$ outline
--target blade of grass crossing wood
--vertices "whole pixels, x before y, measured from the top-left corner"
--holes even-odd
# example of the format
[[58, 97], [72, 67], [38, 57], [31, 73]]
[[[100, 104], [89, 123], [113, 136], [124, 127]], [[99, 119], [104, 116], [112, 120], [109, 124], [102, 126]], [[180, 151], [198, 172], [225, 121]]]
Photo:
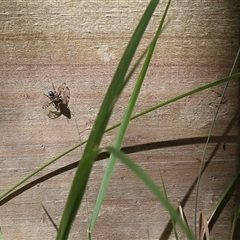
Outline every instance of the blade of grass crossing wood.
[[120, 160], [131, 170], [137, 175], [140, 179], [152, 192], [158, 199], [170, 214], [173, 218], [179, 225], [182, 229], [188, 238], [188, 239], [195, 240], [194, 235], [183, 221], [179, 215], [179, 214], [171, 204], [169, 201], [158, 187], [149, 176], [145, 173], [143, 169], [141, 168], [136, 164], [128, 157], [121, 151], [113, 147], [106, 147], [106, 150], [113, 154]]
[[3, 240], [3, 234], [2, 236], [1, 226], [0, 228], [0, 240]]
[[[228, 81], [234, 80], [240, 78], [240, 73], [236, 73], [236, 74], [230, 76], [216, 81], [205, 85], [195, 89], [187, 92], [185, 93], [172, 98], [162, 103], [156, 105], [146, 110], [141, 112], [141, 113], [135, 115], [130, 119], [132, 120], [144, 115], [157, 109], [164, 106], [174, 102], [183, 98], [189, 96], [207, 89], [218, 85], [224, 83]], [[114, 128], [116, 126], [115, 124]]]
[[237, 223], [237, 222], [240, 218], [240, 203], [236, 212], [234, 210], [234, 216], [232, 225], [231, 229], [231, 233], [230, 240], [234, 240], [234, 234]]
[[[88, 230], [89, 235], [90, 235], [93, 229], [98, 215], [104, 198], [108, 187], [109, 183], [115, 164], [116, 160], [114, 156], [112, 155], [111, 155], [108, 162], [104, 175], [103, 180], [100, 187], [99, 192], [94, 209], [92, 217]], [[129, 121], [126, 120], [131, 118], [130, 117], [132, 112], [131, 110], [133, 106], [132, 103], [134, 102], [130, 100], [129, 103], [127, 110], [125, 113], [125, 116], [122, 121], [115, 141], [115, 146], [119, 148], [121, 147], [123, 138], [124, 138], [124, 134]], [[131, 99], [138, 95], [135, 94], [137, 87], [140, 84], [136, 84], [135, 89], [135, 90], [131, 96]], [[134, 71], [132, 71], [131, 70], [130, 76], [129, 74], [127, 78], [131, 78], [130, 77]], [[139, 62], [135, 65], [133, 70], [135, 69], [135, 67], [141, 62]]]
[[212, 220], [215, 214], [219, 208], [221, 204], [225, 201], [225, 199], [228, 194], [233, 188], [239, 179], [240, 177], [240, 171], [239, 171], [229, 184], [225, 190], [222, 195], [219, 199], [216, 205], [209, 218], [208, 223], [209, 224]]
[[[109, 164], [109, 162], [108, 161], [108, 165], [106, 168], [105, 174], [102, 182], [100, 188], [98, 196], [96, 202], [93, 212], [93, 213], [88, 229], [88, 235], [90, 240], [91, 238], [91, 233], [98, 215], [99, 210], [100, 212], [101, 203], [101, 199], [103, 199], [105, 195], [106, 189], [108, 185], [106, 184], [104, 184], [105, 179], [109, 173], [109, 172], [113, 171], [110, 169], [114, 167], [114, 165], [113, 164]], [[127, 82], [131, 77], [135, 71], [137, 67], [138, 66], [145, 55], [148, 49], [146, 50], [145, 50], [138, 60], [129, 73], [124, 82]], [[107, 132], [107, 131], [108, 130], [104, 131]]]
[[[180, 239], [178, 238], [178, 234], [176, 229], [175, 222], [172, 216], [170, 214], [171, 220], [171, 221], [175, 237], [176, 240]], [[166, 198], [169, 200], [167, 194], [165, 185], [163, 179], [161, 172], [160, 171], [160, 175], [163, 187], [163, 192]]]
[[[158, 28], [155, 36], [151, 44], [141, 71], [132, 94], [126, 110], [122, 121], [115, 141], [114, 146], [119, 149], [121, 148], [124, 137], [134, 108], [144, 79], [155, 47], [161, 31], [171, 1], [169, 1], [166, 8]], [[116, 161], [116, 159], [115, 155], [111, 154], [104, 175], [103, 180], [101, 184], [99, 192], [93, 212], [92, 218], [88, 230], [88, 231], [90, 235], [93, 229], [97, 218], [104, 198], [111, 178]]]
[[[131, 117], [130, 120], [134, 120], [135, 119], [151, 112], [169, 104], [179, 100], [185, 97], [189, 96], [207, 89], [215, 86], [219, 85], [228, 81], [236, 80], [236, 79], [240, 78], [240, 73], [236, 73], [236, 74], [230, 76], [205, 85], [187, 92], [185, 93], [172, 98], [162, 103], [158, 104]], [[111, 131], [117, 127], [119, 127], [121, 123], [118, 123], [108, 128], [105, 132]]]
[[151, 17], [159, 1], [153, 0], [149, 4], [140, 21], [126, 49], [115, 73], [104, 99], [98, 114], [92, 130], [88, 141], [85, 148], [82, 158], [79, 164], [75, 175], [73, 181], [67, 201], [61, 220], [60, 226], [58, 231], [57, 238], [62, 240], [67, 239], [73, 222], [77, 213], [84, 193], [91, 170], [94, 162], [98, 154], [99, 150], [99, 145], [105, 130], [113, 108], [115, 103], [124, 87], [124, 79], [133, 57], [139, 43]]

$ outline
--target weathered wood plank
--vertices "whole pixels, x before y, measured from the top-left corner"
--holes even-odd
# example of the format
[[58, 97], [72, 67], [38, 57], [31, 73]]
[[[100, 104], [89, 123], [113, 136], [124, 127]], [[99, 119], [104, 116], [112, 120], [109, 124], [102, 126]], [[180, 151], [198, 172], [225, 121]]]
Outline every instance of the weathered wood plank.
[[[0, 194], [35, 169], [81, 141], [86, 140], [114, 71], [130, 37], [147, 4], [147, 1], [106, 1], [25, 1], [1, 1], [0, 68], [0, 129], [1, 134], [0, 143]], [[135, 110], [136, 113], [177, 95], [228, 75], [239, 47], [239, 1], [173, 1], [168, 18], [168, 22], [158, 45]], [[93, 235], [93, 239], [156, 239], [162, 235], [170, 217], [151, 194], [124, 166], [118, 163]], [[131, 122], [124, 144], [125, 146], [193, 137], [206, 137], [224, 86], [220, 86], [186, 98]], [[2, 206], [0, 210], [0, 225], [5, 239], [50, 239], [54, 239], [56, 231], [45, 214], [41, 205], [42, 203], [58, 226], [75, 168], [38, 185], [23, 193]], [[160, 170], [163, 176], [169, 197], [176, 206], [185, 197], [196, 179], [204, 146], [201, 142], [193, 145], [180, 145], [130, 154], [161, 186]], [[214, 155], [204, 174], [201, 187], [199, 209], [209, 215], [221, 193], [235, 173], [239, 156], [236, 142], [231, 141], [226, 143], [226, 150], [214, 143], [209, 145], [207, 157]], [[70, 239], [86, 239], [87, 221], [91, 213], [106, 164], [106, 159], [95, 163], [87, 192], [88, 208], [84, 200], [72, 231]], [[238, 109], [238, 82], [231, 82], [222, 105], [213, 135], [238, 135], [238, 120], [234, 117]], [[53, 83], [57, 86], [64, 82], [68, 83], [71, 93], [69, 106], [73, 115], [72, 119], [68, 120], [62, 116], [54, 120], [49, 119], [42, 106], [46, 98], [43, 94], [49, 91]], [[226, 209], [221, 216], [212, 233], [214, 239], [228, 239], [231, 219], [231, 209]], [[109, 124], [115, 123], [120, 120], [134, 84], [134, 78], [124, 91]], [[153, 35], [164, 8], [161, 3], [145, 35], [138, 56], [148, 44]], [[39, 174], [39, 177], [58, 168], [80, 159], [82, 149], [78, 149]], [[186, 201], [185, 210], [191, 227], [193, 227], [194, 190]], [[104, 137], [103, 144], [111, 144], [115, 138], [115, 130]]]

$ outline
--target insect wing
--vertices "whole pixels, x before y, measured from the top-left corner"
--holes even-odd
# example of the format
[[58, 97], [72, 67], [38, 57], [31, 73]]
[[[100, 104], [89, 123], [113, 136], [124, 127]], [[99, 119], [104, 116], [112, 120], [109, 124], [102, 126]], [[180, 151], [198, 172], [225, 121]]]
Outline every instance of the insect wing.
[[63, 104], [67, 106], [70, 98], [70, 91], [68, 87], [67, 88], [66, 83], [63, 83], [62, 85], [58, 87], [58, 92], [56, 93], [60, 96], [58, 97], [61, 97], [62, 103]]
[[63, 93], [63, 104], [66, 104], [67, 107], [70, 97], [70, 91], [68, 87], [66, 87], [64, 92]]

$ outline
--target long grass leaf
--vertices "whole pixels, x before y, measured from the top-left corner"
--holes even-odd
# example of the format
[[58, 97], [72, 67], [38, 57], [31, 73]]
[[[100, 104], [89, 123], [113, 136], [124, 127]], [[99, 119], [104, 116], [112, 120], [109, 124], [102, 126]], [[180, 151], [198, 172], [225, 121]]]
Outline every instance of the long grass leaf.
[[179, 225], [185, 233], [188, 238], [189, 239], [193, 240], [195, 239], [193, 234], [187, 226], [183, 221], [179, 215], [179, 214], [165, 196], [165, 195], [153, 181], [144, 171], [142, 168], [141, 168], [136, 164], [128, 157], [121, 151], [113, 147], [106, 147], [106, 150], [113, 154], [127, 166], [131, 171], [135, 173], [138, 177], [152, 192], [162, 204], [170, 214], [173, 218]]
[[[144, 63], [140, 73], [127, 107], [116, 138], [114, 145], [116, 148], [120, 149], [128, 126], [130, 121], [130, 118], [134, 109], [141, 87], [151, 60], [157, 41], [162, 30], [162, 28], [171, 1], [169, 1], [164, 12], [163, 16], [161, 20], [155, 36], [150, 46]], [[91, 233], [93, 229], [101, 207], [103, 200], [106, 194], [107, 189], [111, 178], [116, 161], [116, 159], [115, 155], [111, 154], [105, 172], [102, 183], [101, 184], [99, 192], [93, 212], [92, 218], [88, 230], [89, 234]]]
[[231, 192], [238, 181], [239, 181], [240, 177], [240, 171], [238, 171], [238, 173], [236, 175], [231, 181], [228, 185], [219, 199], [211, 214], [208, 219], [208, 224], [211, 224], [216, 213], [220, 207], [225, 201], [227, 195]]
[[111, 82], [100, 109], [95, 122], [88, 141], [84, 150], [82, 158], [79, 164], [75, 175], [73, 181], [67, 201], [61, 220], [60, 227], [56, 238], [62, 240], [67, 239], [73, 222], [80, 206], [82, 199], [88, 180], [93, 164], [98, 154], [99, 150], [99, 146], [106, 127], [115, 103], [117, 100], [125, 85], [124, 82], [125, 76], [141, 39], [143, 34], [156, 7], [159, 1], [153, 0], [149, 4], [140, 21], [125, 51]]
[[[176, 240], [177, 240], [179, 239], [176, 227], [174, 218], [170, 215], [172, 225], [175, 237]], [[161, 180], [163, 187], [163, 192], [166, 198], [168, 198], [166, 189], [165, 184], [163, 180], [163, 178], [161, 172], [160, 173]]]
[[234, 216], [232, 224], [231, 231], [230, 240], [234, 240], [234, 233], [237, 225], [237, 221], [239, 221], [240, 219], [240, 203], [239, 205], [236, 212], [234, 210]]

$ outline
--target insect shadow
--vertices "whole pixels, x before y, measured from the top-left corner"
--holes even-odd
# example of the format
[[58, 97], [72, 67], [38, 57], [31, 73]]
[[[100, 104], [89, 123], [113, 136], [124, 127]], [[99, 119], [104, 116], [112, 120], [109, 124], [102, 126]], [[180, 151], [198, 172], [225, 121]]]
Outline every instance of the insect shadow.
[[71, 112], [69, 108], [68, 109], [68, 105], [70, 97], [70, 91], [68, 87], [67, 88], [66, 83], [61, 84], [56, 92], [54, 85], [52, 83], [53, 89], [48, 92], [48, 94], [44, 94], [47, 98], [48, 96], [49, 101], [45, 102], [42, 108], [45, 109], [51, 106], [55, 107], [54, 108], [54, 110], [49, 110], [48, 117], [52, 119], [55, 119], [63, 115], [69, 119], [71, 119]]

